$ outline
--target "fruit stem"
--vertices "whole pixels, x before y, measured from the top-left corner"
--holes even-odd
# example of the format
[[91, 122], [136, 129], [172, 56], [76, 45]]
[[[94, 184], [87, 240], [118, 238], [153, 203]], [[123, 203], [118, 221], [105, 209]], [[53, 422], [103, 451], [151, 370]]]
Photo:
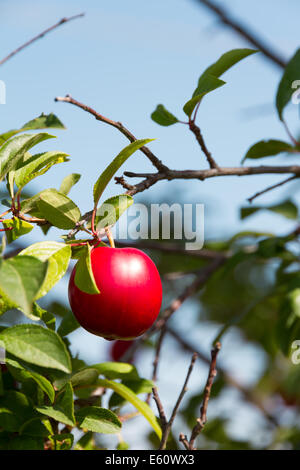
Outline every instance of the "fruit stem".
[[106, 226], [105, 230], [108, 240], [110, 244], [111, 248], [115, 248], [115, 245], [113, 237], [109, 228], [107, 227]]
[[97, 207], [96, 204], [92, 212], [91, 225], [91, 230], [94, 237], [94, 238], [98, 239], [98, 235], [95, 229], [95, 220]]

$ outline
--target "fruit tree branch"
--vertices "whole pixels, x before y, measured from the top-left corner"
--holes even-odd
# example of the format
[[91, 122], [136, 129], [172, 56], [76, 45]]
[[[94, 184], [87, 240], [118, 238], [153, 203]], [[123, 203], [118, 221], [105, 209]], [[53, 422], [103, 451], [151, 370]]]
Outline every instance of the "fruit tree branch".
[[197, 277], [191, 284], [187, 286], [181, 294], [173, 300], [169, 306], [162, 311], [157, 321], [142, 337], [137, 339], [131, 347], [127, 350], [122, 358], [126, 362], [128, 362], [140, 345], [151, 336], [159, 331], [164, 328], [167, 322], [170, 318], [181, 306], [183, 302], [200, 290], [210, 278], [225, 262], [226, 258], [221, 257], [214, 260], [209, 264], [199, 271]]
[[[56, 97], [55, 100], [57, 102], [64, 102], [72, 104], [82, 109], [95, 117], [95, 119], [105, 123], [115, 128], [121, 132], [131, 143], [137, 140], [135, 136], [120, 122], [114, 121], [102, 115], [96, 111], [92, 108], [76, 100], [69, 95], [64, 96], [66, 97]], [[147, 157], [158, 170], [162, 170], [168, 169], [162, 163], [152, 152], [148, 147], [144, 146], [139, 149], [147, 156]]]
[[159, 450], [164, 450], [166, 447], [167, 441], [175, 418], [179, 409], [180, 405], [187, 390], [187, 385], [197, 358], [197, 354], [195, 352], [192, 357], [190, 365], [182, 388], [179, 395], [172, 412], [169, 420], [166, 419], [166, 416], [156, 387], [153, 388], [153, 396], [157, 406], [162, 427], [162, 438], [160, 443]]
[[274, 63], [283, 68], [286, 66], [286, 61], [281, 57], [268, 45], [260, 38], [254, 33], [244, 25], [233, 19], [230, 15], [226, 10], [226, 9], [216, 4], [210, 0], [197, 0], [199, 4], [203, 5], [218, 16], [222, 23], [228, 26], [249, 42], [251, 44], [258, 49], [269, 59]]
[[210, 168], [214, 168], [219, 169], [219, 167], [213, 158], [206, 145], [203, 137], [199, 127], [195, 124], [194, 120], [190, 120], [189, 123], [189, 127], [191, 131], [195, 135], [196, 139], [199, 144], [202, 151], [205, 155], [210, 167]]
[[[223, 368], [219, 365], [218, 370], [220, 375], [222, 375], [227, 384], [237, 389], [241, 394], [245, 400], [258, 408], [263, 414], [266, 419], [273, 425], [277, 426], [278, 424], [277, 420], [267, 411], [261, 399], [253, 390], [243, 386], [234, 378]], [[196, 352], [199, 359], [206, 364], [210, 366], [210, 358], [205, 355], [199, 348], [196, 348], [186, 340], [181, 337], [174, 329], [169, 326], [168, 325], [165, 329], [167, 333], [171, 335], [181, 346], [185, 350], [191, 352]]]
[[[211, 359], [208, 377], [205, 387], [204, 391], [204, 395], [202, 405], [200, 411], [200, 416], [197, 420], [197, 422], [192, 431], [190, 439], [188, 443], [188, 447], [185, 447], [189, 450], [196, 450], [194, 446], [195, 440], [202, 431], [207, 421], [207, 410], [213, 384], [215, 378], [217, 374], [216, 365], [217, 357], [219, 352], [221, 348], [221, 343], [217, 342], [211, 352]], [[187, 446], [187, 438], [181, 433], [179, 438], [182, 443]]]
[[183, 254], [189, 257], [194, 257], [202, 259], [213, 260], [217, 258], [228, 258], [229, 253], [212, 250], [208, 249], [194, 250], [186, 250], [183, 244], [175, 243], [163, 242], [148, 240], [144, 240], [139, 240], [133, 241], [124, 241], [116, 240], [115, 242], [116, 246], [121, 247], [126, 247], [130, 246], [143, 249], [156, 250], [164, 253], [168, 253]]
[[50, 27], [46, 29], [42, 32], [28, 41], [23, 44], [9, 54], [1, 60], [0, 61], [0, 65], [4, 65], [3, 64], [25, 48], [29, 46], [36, 41], [44, 37], [44, 36], [60, 26], [68, 22], [84, 16], [84, 13], [82, 13], [67, 18], [67, 17], [63, 18], [58, 22]]
[[124, 175], [131, 178], [141, 177], [145, 179], [135, 185], [132, 185], [128, 190], [124, 184], [124, 179], [120, 181], [119, 177], [115, 178], [117, 182], [127, 189], [127, 194], [132, 196], [147, 189], [162, 180], [168, 180], [168, 181], [180, 179], [186, 180], [193, 179], [203, 181], [209, 178], [231, 176], [244, 176], [270, 174], [291, 174], [295, 176], [300, 176], [300, 165], [278, 166], [270, 166], [260, 165], [262, 166], [236, 167], [226, 167], [212, 168], [200, 170], [173, 170], [169, 169], [157, 172], [158, 173], [138, 173], [125, 171]]
[[296, 174], [295, 176], [290, 177], [280, 182], [270, 186], [256, 193], [248, 199], [248, 202], [252, 203], [253, 200], [262, 195], [285, 184], [297, 178]]
[[[126, 177], [134, 177], [143, 178], [142, 181], [134, 185], [129, 184], [123, 177], [115, 177], [116, 183], [123, 186], [127, 194], [132, 196], [149, 188], [159, 181], [165, 180], [169, 181], [179, 179], [197, 179], [201, 181], [210, 178], [224, 176], [241, 176], [265, 174], [291, 174], [295, 176], [300, 176], [300, 165], [276, 166], [230, 167], [220, 167], [218, 166], [207, 148], [200, 130], [191, 120], [189, 125], [197, 140], [209, 163], [210, 168], [201, 170], [174, 170], [169, 168], [158, 159], [148, 147], [144, 146], [140, 149], [158, 170], [156, 173], [145, 173], [123, 172]], [[64, 97], [56, 97], [55, 101], [68, 103], [78, 107], [92, 115], [98, 120], [118, 129], [131, 143], [138, 139], [121, 123], [110, 119], [102, 115], [90, 107], [80, 102], [68, 95]]]

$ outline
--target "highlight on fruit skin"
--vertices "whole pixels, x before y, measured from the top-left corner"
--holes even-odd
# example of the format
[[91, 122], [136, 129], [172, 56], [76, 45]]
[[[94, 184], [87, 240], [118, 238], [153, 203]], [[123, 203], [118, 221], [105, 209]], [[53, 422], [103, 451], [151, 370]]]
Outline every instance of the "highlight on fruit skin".
[[96, 284], [100, 292], [99, 294], [88, 294], [80, 290], [75, 283], [76, 264], [73, 269], [69, 283], [69, 299], [71, 308], [80, 325], [91, 333], [102, 337], [108, 340], [131, 340], [141, 335], [151, 327], [159, 313], [162, 300], [162, 286], [160, 277], [157, 269], [150, 257], [140, 250], [133, 248], [114, 248], [101, 246], [93, 249], [91, 253], [91, 265]]

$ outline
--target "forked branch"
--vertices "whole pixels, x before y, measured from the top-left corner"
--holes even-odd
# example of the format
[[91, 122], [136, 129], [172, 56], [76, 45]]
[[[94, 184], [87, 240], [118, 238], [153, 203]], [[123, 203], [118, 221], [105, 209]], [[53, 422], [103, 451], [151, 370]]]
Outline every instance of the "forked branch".
[[184, 434], [180, 434], [179, 438], [187, 450], [196, 450], [195, 445], [195, 441], [196, 439], [202, 431], [207, 421], [207, 410], [212, 388], [214, 380], [217, 374], [216, 363], [218, 354], [221, 348], [221, 343], [217, 342], [211, 352], [211, 359], [208, 377], [205, 387], [204, 391], [204, 395], [202, 405], [200, 409], [200, 416], [197, 420], [197, 422], [192, 431], [191, 436], [189, 442]]

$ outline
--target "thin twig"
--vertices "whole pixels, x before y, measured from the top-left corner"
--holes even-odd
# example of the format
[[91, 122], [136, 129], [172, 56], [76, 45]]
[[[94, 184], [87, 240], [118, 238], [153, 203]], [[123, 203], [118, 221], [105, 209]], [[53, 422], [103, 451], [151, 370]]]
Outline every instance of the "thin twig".
[[[107, 124], [115, 128], [121, 132], [131, 143], [137, 140], [135, 136], [121, 123], [110, 119], [102, 115], [96, 111], [92, 108], [80, 102], [73, 98], [69, 94], [64, 97], [56, 97], [54, 101], [60, 102], [64, 102], [72, 104], [78, 107], [92, 115], [98, 120]], [[144, 146], [140, 148], [140, 149], [147, 157], [158, 170], [162, 171], [168, 168], [162, 163], [152, 152], [148, 147]]]
[[165, 336], [166, 332], [165, 328], [162, 328], [157, 343], [155, 357], [153, 363], [153, 368], [152, 379], [154, 382], [157, 381], [157, 376], [158, 366], [161, 350], [162, 343]]
[[[165, 328], [163, 328], [160, 333], [157, 341], [155, 353], [155, 357], [153, 363], [152, 381], [155, 382], [157, 381], [157, 375], [158, 367], [160, 356], [162, 343], [165, 336], [166, 332]], [[152, 394], [150, 392], [147, 396], [146, 401], [149, 405], [151, 398]]]
[[179, 395], [172, 412], [169, 420], [167, 420], [165, 412], [162, 404], [156, 387], [153, 388], [153, 396], [156, 403], [161, 423], [162, 429], [162, 438], [160, 443], [159, 450], [164, 450], [166, 447], [167, 441], [175, 418], [179, 409], [180, 405], [187, 390], [187, 385], [191, 375], [195, 362], [197, 358], [197, 354], [195, 352], [192, 357], [190, 365], [182, 388]]
[[[141, 182], [134, 185], [127, 183], [123, 177], [115, 177], [116, 183], [121, 184], [127, 191], [127, 195], [134, 195], [149, 188], [158, 182], [164, 180], [187, 179], [197, 179], [201, 181], [210, 178], [224, 176], [240, 176], [266, 174], [292, 174], [296, 176], [300, 175], [300, 165], [280, 166], [267, 166], [245, 167], [218, 167], [207, 148], [204, 141], [199, 128], [194, 123], [190, 123], [191, 129], [195, 134], [200, 145], [210, 165], [210, 169], [198, 170], [174, 170], [169, 168], [158, 159], [148, 147], [144, 146], [140, 149], [158, 170], [156, 173], [145, 173], [123, 172], [126, 177], [139, 177], [144, 178]], [[98, 120], [118, 129], [131, 143], [138, 139], [121, 123], [110, 119], [102, 115], [90, 107], [80, 102], [68, 95], [64, 97], [56, 97], [54, 101], [65, 102], [74, 105], [94, 116]]]
[[210, 167], [210, 168], [214, 168], [218, 169], [219, 167], [213, 158], [206, 145], [203, 137], [199, 127], [197, 126], [193, 120], [189, 120], [189, 127], [195, 136], [197, 141], [199, 144], [202, 151], [205, 155]]
[[190, 440], [189, 445], [190, 450], [195, 450], [194, 446], [195, 440], [202, 431], [207, 421], [207, 410], [212, 388], [213, 383], [216, 376], [217, 375], [216, 364], [218, 354], [221, 348], [221, 343], [218, 342], [212, 350], [211, 353], [211, 360], [208, 377], [204, 391], [204, 396], [202, 405], [200, 411], [200, 416], [197, 420], [197, 422], [192, 431]]
[[[278, 424], [277, 419], [271, 415], [266, 409], [262, 401], [260, 396], [258, 395], [251, 389], [242, 385], [234, 378], [223, 368], [220, 365], [218, 368], [220, 374], [228, 385], [233, 387], [237, 389], [241, 394], [245, 400], [258, 408], [263, 414], [266, 419], [273, 425], [277, 426]], [[186, 340], [172, 328], [169, 326], [166, 327], [166, 332], [172, 336], [181, 346], [185, 350], [191, 352], [196, 352], [199, 359], [203, 362], [208, 365], [210, 364], [210, 358], [205, 355], [199, 348], [196, 348]]]
[[246, 26], [242, 24], [230, 17], [229, 13], [222, 7], [209, 0], [196, 0], [201, 4], [207, 7], [208, 9], [216, 14], [222, 22], [224, 24], [230, 27], [241, 36], [247, 40], [251, 44], [258, 49], [268, 58], [274, 63], [283, 68], [286, 66], [286, 61], [279, 55], [268, 45], [260, 38], [254, 33], [249, 30]]
[[167, 420], [165, 412], [159, 396], [158, 393], [157, 387], [153, 387], [152, 391], [154, 400], [155, 400], [157, 407], [161, 424], [161, 426], [164, 430], [164, 428], [167, 424]]
[[189, 285], [185, 288], [183, 292], [174, 299], [169, 306], [162, 311], [157, 321], [142, 337], [137, 339], [132, 345], [125, 353], [123, 357], [124, 361], [129, 361], [133, 356], [138, 347], [150, 337], [157, 332], [164, 328], [170, 318], [181, 306], [186, 300], [192, 296], [201, 289], [210, 278], [225, 262], [227, 258], [216, 258], [207, 266], [201, 270], [195, 280]]
[[185, 289], [177, 298], [173, 300], [169, 307], [164, 310], [155, 324], [149, 331], [149, 335], [159, 330], [164, 327], [169, 319], [173, 314], [176, 311], [180, 308], [183, 302], [200, 290], [216, 271], [218, 269], [224, 264], [225, 260], [224, 258], [217, 258], [207, 266], [201, 270], [195, 280], [188, 286]]
[[181, 391], [178, 398], [173, 410], [171, 417], [168, 423], [168, 425], [163, 436], [160, 449], [164, 449], [175, 418], [179, 409], [179, 407], [187, 390], [187, 385], [197, 358], [197, 353], [193, 353], [193, 355], [191, 361], [186, 378]]
[[282, 121], [287, 134], [292, 142], [295, 146], [299, 145], [299, 142], [295, 139], [290, 130], [285, 120], [283, 119]]
[[42, 32], [28, 41], [23, 44], [13, 51], [0, 61], [0, 66], [10, 59], [25, 48], [29, 46], [36, 41], [44, 37], [44, 36], [60, 26], [68, 22], [79, 18], [84, 16], [86, 14], [82, 13], [67, 18], [63, 18], [58, 22], [50, 27], [46, 29]]
[[262, 195], [285, 184], [299, 177], [295, 176], [292, 176], [276, 184], [270, 186], [261, 191], [258, 192], [246, 200], [248, 200], [251, 204], [253, 200]]
[[187, 451], [188, 449], [189, 451], [189, 442], [187, 436], [182, 433], [180, 433], [179, 437], [179, 441], [183, 443], [183, 444]]
[[228, 258], [229, 253], [221, 252], [208, 249], [194, 250], [186, 250], [182, 244], [176, 243], [162, 242], [158, 242], [150, 240], [138, 240], [133, 242], [129, 241], [124, 242], [119, 240], [120, 241], [115, 241], [116, 246], [122, 247], [126, 247], [131, 246], [143, 249], [155, 250], [160, 251], [164, 253], [169, 253], [184, 254], [184, 256], [193, 257], [203, 259], [212, 260], [216, 258]]

